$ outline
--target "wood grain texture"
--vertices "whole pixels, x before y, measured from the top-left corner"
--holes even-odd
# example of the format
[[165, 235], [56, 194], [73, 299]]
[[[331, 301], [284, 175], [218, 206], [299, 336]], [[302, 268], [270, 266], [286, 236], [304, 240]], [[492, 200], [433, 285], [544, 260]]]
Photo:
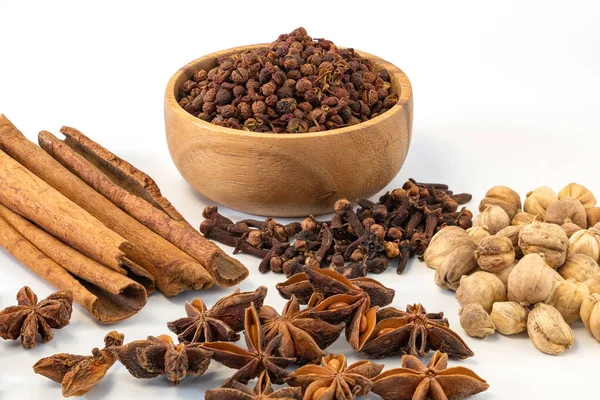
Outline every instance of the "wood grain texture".
[[352, 199], [371, 196], [384, 187], [395, 177], [405, 160], [411, 140], [413, 108], [412, 88], [407, 76], [391, 63], [363, 52], [357, 53], [374, 60], [375, 64], [389, 71], [393, 92], [399, 93], [399, 102], [392, 109], [373, 119], [357, 125], [325, 132], [298, 134], [274, 134], [249, 132], [221, 127], [201, 120], [189, 114], [179, 106], [178, 99], [182, 84], [201, 68], [209, 69], [217, 65], [217, 57], [241, 52], [259, 46], [253, 45], [226, 50], [197, 59], [180, 69], [168, 83], [165, 96], [165, 123], [167, 140], [173, 161], [185, 180], [201, 194], [220, 204], [249, 213], [262, 215], [294, 217], [331, 212], [333, 204], [340, 196]]

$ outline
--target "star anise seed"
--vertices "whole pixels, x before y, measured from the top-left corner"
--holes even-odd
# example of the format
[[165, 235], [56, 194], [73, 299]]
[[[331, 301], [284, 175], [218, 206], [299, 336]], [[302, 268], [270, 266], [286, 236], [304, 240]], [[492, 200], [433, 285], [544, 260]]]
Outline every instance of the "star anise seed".
[[448, 355], [437, 351], [427, 366], [414, 356], [406, 355], [402, 357], [402, 368], [392, 369], [385, 372], [373, 379], [372, 391], [386, 400], [461, 400], [487, 390], [489, 386], [486, 382], [472, 371], [464, 367], [457, 367], [447, 368]]
[[324, 399], [333, 400], [351, 400], [358, 396], [366, 395], [371, 389], [373, 384], [372, 379], [381, 373], [384, 365], [375, 363], [368, 361], [359, 361], [349, 366], [347, 364], [346, 358], [343, 354], [337, 355], [329, 354], [321, 360], [320, 365], [308, 365], [301, 367], [295, 371], [293, 378], [289, 382], [290, 386], [298, 386], [302, 388], [304, 393], [304, 400], [311, 400]]
[[277, 350], [278, 355], [288, 358], [296, 358], [296, 363], [301, 364], [318, 362], [325, 354], [323, 350], [336, 341], [343, 329], [343, 325], [334, 325], [309, 315], [310, 305], [308, 309], [300, 310], [300, 304], [294, 295], [286, 304], [281, 315], [276, 310], [269, 306], [263, 306], [260, 310], [259, 314], [265, 333], [265, 338], [267, 342], [273, 339], [278, 335], [283, 335]]
[[187, 317], [176, 320], [168, 323], [168, 328], [177, 335], [179, 341], [189, 343], [215, 341], [239, 341], [239, 333], [243, 328], [245, 310], [253, 302], [257, 307], [261, 307], [268, 290], [264, 285], [251, 292], [242, 292], [238, 291], [217, 301], [211, 309], [207, 309], [203, 301], [197, 298], [191, 302], [186, 302], [185, 307]]
[[273, 399], [284, 400], [302, 400], [302, 392], [300, 388], [296, 387], [287, 387], [274, 391], [268, 374], [264, 370], [259, 377], [254, 390], [245, 385], [238, 382], [233, 382], [230, 388], [226, 388], [212, 389], [205, 392], [205, 400], [269, 400]]
[[105, 347], [102, 349], [94, 348], [92, 351], [93, 356], [84, 356], [61, 353], [48, 357], [40, 359], [33, 367], [35, 373], [40, 374], [62, 385], [62, 392], [64, 397], [77, 396], [82, 396], [95, 386], [105, 375], [115, 362], [117, 358], [115, 352], [116, 348], [122, 345], [124, 336], [116, 331], [112, 331], [104, 337]]
[[245, 310], [245, 329], [244, 334], [247, 350], [239, 347], [234, 344], [225, 342], [209, 342], [202, 344], [203, 348], [213, 353], [213, 359], [226, 366], [238, 370], [224, 383], [223, 387], [230, 387], [236, 381], [246, 384], [249, 380], [259, 376], [263, 371], [267, 371], [271, 380], [276, 384], [284, 383], [291, 378], [292, 373], [285, 368], [294, 362], [296, 358], [289, 358], [276, 356], [276, 351], [284, 335], [279, 334], [269, 341], [265, 341], [265, 333], [254, 304]]
[[39, 335], [43, 343], [49, 342], [54, 336], [52, 329], [60, 329], [69, 324], [72, 311], [73, 296], [71, 291], [62, 291], [52, 294], [40, 302], [35, 294], [29, 287], [25, 286], [17, 294], [18, 305], [5, 308], [0, 313], [0, 337], [6, 340], [16, 340], [20, 337], [24, 348], [28, 349], [35, 348]]

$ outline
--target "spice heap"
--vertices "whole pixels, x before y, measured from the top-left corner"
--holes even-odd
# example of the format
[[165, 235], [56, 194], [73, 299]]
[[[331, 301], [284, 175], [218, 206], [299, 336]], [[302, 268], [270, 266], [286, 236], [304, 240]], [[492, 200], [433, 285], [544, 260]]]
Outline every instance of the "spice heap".
[[459, 210], [459, 206], [468, 202], [472, 196], [468, 194], [453, 194], [447, 185], [419, 183], [411, 179], [399, 188], [385, 194], [376, 202], [366, 199], [357, 200], [358, 208], [354, 209], [350, 200], [340, 199], [335, 204], [333, 217], [328, 221], [318, 221], [312, 216], [300, 222], [283, 225], [270, 218], [264, 221], [244, 220], [235, 223], [219, 213], [217, 207], [211, 206], [205, 209], [203, 215], [206, 220], [201, 225], [200, 230], [208, 238], [233, 247], [235, 251], [255, 255], [262, 259], [258, 269], [262, 272], [283, 272], [288, 277], [303, 271], [307, 266], [326, 268], [339, 272], [348, 278], [365, 277], [367, 272], [380, 273], [386, 270], [391, 259], [398, 259], [397, 273], [402, 274], [411, 256], [423, 256], [433, 235], [443, 228], [452, 226], [462, 231], [472, 226], [472, 213], [464, 207]]
[[238, 261], [228, 256], [214, 244], [207, 240], [185, 220], [161, 194], [159, 189], [150, 177], [72, 128], [64, 127], [60, 130], [67, 139], [61, 140], [45, 130], [39, 134], [40, 148], [31, 142], [4, 116], [0, 114], [0, 245], [31, 270], [59, 289], [71, 291], [74, 300], [102, 323], [112, 323], [129, 317], [139, 311], [146, 303], [147, 297], [156, 287], [169, 297], [186, 290], [207, 288], [213, 285], [233, 286], [248, 276], [248, 270]]
[[246, 51], [240, 54], [219, 57], [218, 65], [208, 71], [201, 69], [183, 84], [179, 104], [189, 113], [203, 120], [222, 126], [256, 132], [293, 133], [318, 132], [357, 124], [375, 117], [392, 108], [399, 100], [398, 93], [391, 93], [390, 74], [370, 60], [362, 57], [352, 49], [341, 49], [328, 40], [311, 38], [304, 28], [299, 28], [288, 34], [284, 34], [268, 46]]
[[[34, 371], [60, 383], [65, 397], [83, 395], [101, 380], [118, 359], [134, 378], [149, 379], [164, 376], [171, 385], [176, 386], [189, 375], [200, 376], [207, 371], [212, 359], [236, 371], [220, 388], [207, 391], [206, 399], [266, 399], [270, 398], [351, 400], [373, 391], [386, 399], [428, 399], [428, 393], [435, 393], [439, 399], [462, 399], [486, 390], [489, 385], [467, 368], [451, 368], [446, 370], [448, 358], [465, 358], [474, 355], [459, 336], [451, 330], [442, 313], [427, 313], [421, 305], [408, 306], [406, 313], [391, 307], [377, 309], [392, 302], [393, 292], [372, 279], [363, 278], [359, 287], [334, 271], [310, 268], [298, 280], [296, 288], [309, 284], [313, 292], [308, 305], [303, 310], [293, 294], [281, 314], [271, 307], [263, 304], [267, 289], [261, 286], [252, 292], [235, 292], [217, 301], [209, 310], [199, 298], [185, 305], [187, 317], [168, 323], [168, 328], [178, 334], [179, 345], [168, 335], [150, 336], [146, 339], [123, 344], [123, 335], [113, 331], [106, 336], [104, 350], [94, 349], [91, 356], [57, 354], [42, 359], [35, 364]], [[403, 353], [403, 368], [382, 372], [384, 366], [364, 359], [348, 366], [345, 355], [327, 354], [324, 350], [336, 341], [344, 327], [351, 347], [370, 357], [381, 358]], [[430, 351], [435, 351], [432, 361], [426, 368], [416, 357], [425, 357]], [[245, 348], [234, 344], [244, 330]], [[294, 373], [286, 367], [295, 363], [301, 365]], [[274, 392], [272, 384], [289, 385]], [[257, 378], [255, 389], [250, 389], [248, 383]]]
[[456, 291], [457, 300], [461, 304], [460, 323], [469, 335], [484, 338], [496, 332], [506, 335], [517, 334], [526, 330], [538, 350], [548, 354], [559, 355], [574, 345], [574, 337], [569, 325], [581, 319], [596, 339], [600, 340], [600, 223], [600, 209], [593, 194], [583, 185], [571, 182], [557, 194], [549, 187], [540, 187], [528, 193], [522, 211], [520, 195], [508, 187], [496, 186], [489, 190], [480, 205], [480, 214], [474, 219], [474, 226], [466, 231], [448, 228], [435, 235], [424, 255], [427, 265], [436, 269], [435, 281], [438, 286]]

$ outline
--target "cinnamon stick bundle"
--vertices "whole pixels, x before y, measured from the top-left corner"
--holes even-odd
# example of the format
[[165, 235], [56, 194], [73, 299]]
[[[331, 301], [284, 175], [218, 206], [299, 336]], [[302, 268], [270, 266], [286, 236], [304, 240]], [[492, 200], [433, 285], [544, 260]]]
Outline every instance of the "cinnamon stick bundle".
[[[14, 166], [15, 160], [23, 166], [25, 171], [35, 174], [40, 182], [53, 187], [53, 191], [44, 188], [45, 192], [55, 192], [63, 195], [97, 219], [116, 235], [121, 236], [133, 244], [127, 251], [127, 256], [143, 267], [155, 277], [157, 288], [167, 296], [174, 296], [186, 290], [207, 288], [213, 285], [214, 281], [212, 277], [200, 263], [160, 236], [150, 230], [116, 206], [110, 201], [70, 172], [38, 146], [28, 140], [4, 116], [0, 115], [0, 148], [11, 156], [0, 157], [7, 166]], [[19, 202], [13, 199], [21, 194], [16, 190], [11, 188], [11, 184], [18, 184], [19, 180], [9, 179], [4, 187], [8, 190], [3, 201], [0, 195], [0, 201], [16, 212], [26, 217], [54, 235], [61, 234], [61, 229], [69, 233], [73, 218], [62, 219], [63, 207], [54, 207], [52, 202], [46, 208], [47, 212], [62, 215], [57, 218], [41, 218], [28, 197]], [[57, 236], [68, 244], [79, 239], [74, 234]], [[95, 259], [85, 247], [72, 246]], [[2, 180], [2, 171], [6, 171], [4, 165], [0, 164], [0, 186]], [[32, 198], [36, 200], [35, 191], [28, 191]], [[14, 209], [15, 203], [21, 204], [20, 211]], [[95, 241], [95, 235], [90, 235], [88, 241]], [[28, 177], [30, 183], [33, 179]], [[1, 186], [0, 191], [4, 192]], [[5, 199], [9, 204], [4, 203]]]
[[0, 245], [31, 270], [60, 290], [71, 290], [75, 301], [83, 307], [101, 323], [113, 323], [129, 317], [138, 312], [146, 303], [147, 296], [146, 291], [142, 285], [115, 271], [85, 256], [0, 204]]
[[224, 286], [234, 286], [247, 277], [249, 271], [240, 262], [227, 255], [216, 245], [206, 239], [184, 219], [161, 193], [154, 181], [148, 176], [90, 139], [74, 128], [64, 127], [60, 131], [67, 137], [63, 142], [49, 132], [43, 130], [38, 137], [40, 146], [69, 170], [134, 218], [197, 260], [211, 273], [217, 284]]

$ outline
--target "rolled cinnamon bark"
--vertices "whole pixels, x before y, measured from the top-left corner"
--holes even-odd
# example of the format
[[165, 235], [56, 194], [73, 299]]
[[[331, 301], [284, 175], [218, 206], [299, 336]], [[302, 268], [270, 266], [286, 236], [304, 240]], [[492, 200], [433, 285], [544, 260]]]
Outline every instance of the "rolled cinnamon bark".
[[127, 257], [134, 252], [134, 246], [123, 238], [108, 228], [87, 212], [72, 202], [47, 184], [5, 153], [0, 150], [0, 203], [17, 213], [33, 221], [50, 233], [89, 257], [121, 273], [126, 273], [142, 283], [152, 291], [154, 287], [154, 278]]
[[24, 219], [4, 206], [0, 205], [0, 244], [18, 260], [39, 276], [61, 290], [71, 290], [75, 301], [84, 308], [101, 323], [113, 323], [129, 317], [138, 312], [146, 303], [147, 296], [146, 291], [142, 285], [111, 269], [85, 256]]
[[[169, 297], [177, 295], [183, 291], [193, 289], [198, 290], [214, 285], [214, 280], [201, 264], [169, 242], [153, 232], [123, 211], [71, 173], [42, 149], [25, 138], [5, 117], [0, 115], [0, 148], [46, 183], [103, 223], [106, 227], [134, 244], [127, 252], [128, 257], [142, 266], [155, 277], [158, 289]], [[22, 204], [23, 213], [9, 207], [18, 213], [27, 217], [46, 230], [46, 226], [40, 224], [36, 218], [37, 213], [27, 204]], [[68, 221], [59, 218], [50, 222], [68, 225]]]
[[236, 285], [248, 276], [248, 270], [243, 264], [227, 255], [216, 245], [208, 241], [179, 214], [167, 199], [162, 196], [159, 188], [151, 178], [128, 163], [121, 159], [73, 128], [63, 127], [60, 131], [67, 137], [63, 142], [49, 132], [43, 130], [38, 137], [40, 146], [69, 170], [130, 215], [150, 229], [175, 245], [198, 261], [210, 272], [218, 285], [225, 286]]

